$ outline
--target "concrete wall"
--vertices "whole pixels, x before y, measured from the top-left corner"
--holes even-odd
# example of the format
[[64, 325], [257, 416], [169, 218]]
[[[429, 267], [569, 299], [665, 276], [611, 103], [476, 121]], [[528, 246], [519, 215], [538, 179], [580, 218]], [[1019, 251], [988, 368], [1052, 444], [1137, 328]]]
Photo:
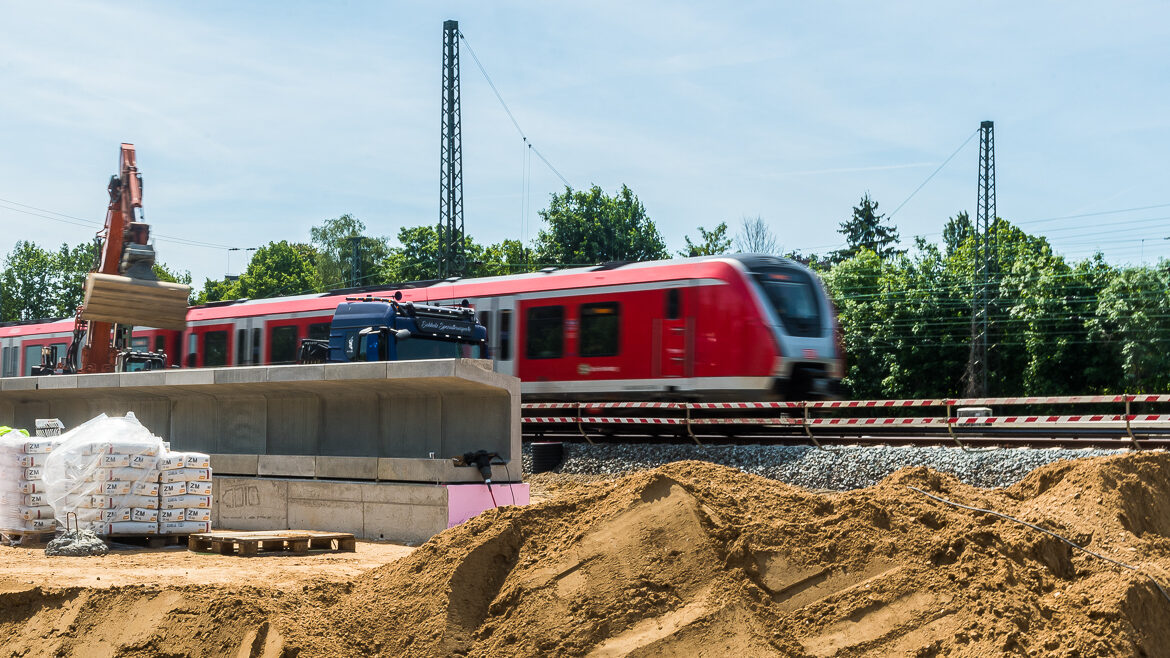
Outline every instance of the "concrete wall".
[[[295, 479], [215, 476], [213, 480], [212, 524], [215, 529], [246, 530], [280, 530], [289, 529], [349, 532], [360, 538], [420, 543], [437, 533], [494, 506], [483, 484], [437, 484], [299, 480]], [[502, 484], [491, 487], [496, 501], [501, 504], [528, 504], [528, 488], [527, 484]]]
[[518, 379], [491, 371], [489, 362], [461, 359], [423, 361], [247, 367], [0, 379], [0, 423], [32, 429], [36, 418], [60, 418], [69, 429], [103, 412], [114, 416], [133, 411], [144, 425], [171, 443], [173, 449], [225, 454], [404, 459], [446, 458], [485, 448], [520, 466], [520, 407]]

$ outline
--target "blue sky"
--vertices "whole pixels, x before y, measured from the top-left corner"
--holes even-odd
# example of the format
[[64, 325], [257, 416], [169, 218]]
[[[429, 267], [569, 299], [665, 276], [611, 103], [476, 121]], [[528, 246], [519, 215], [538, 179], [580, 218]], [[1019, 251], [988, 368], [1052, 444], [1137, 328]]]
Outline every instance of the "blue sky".
[[[0, 254], [22, 238], [47, 245], [86, 240], [96, 230], [16, 211], [13, 202], [100, 223], [120, 141], [135, 142], [145, 182], [145, 208], [163, 262], [201, 278], [240, 272], [246, 256], [223, 247], [251, 247], [282, 239], [307, 241], [309, 227], [348, 211], [365, 221], [373, 234], [394, 236], [400, 227], [437, 221], [442, 20], [455, 18], [529, 139], [576, 188], [596, 184], [611, 192], [625, 182], [639, 196], [673, 250], [698, 227], [760, 215], [788, 249], [824, 252], [840, 244], [838, 225], [866, 191], [890, 213], [987, 118], [995, 121], [999, 215], [1050, 238], [1059, 252], [1078, 259], [1100, 249], [1112, 263], [1153, 262], [1170, 254], [1170, 4], [1151, 2], [828, 3], [534, 2], [25, 3], [0, 2]], [[562, 183], [536, 158], [525, 203], [523, 142], [465, 49], [462, 57], [465, 205], [468, 231], [482, 243], [535, 235], [539, 211]], [[914, 234], [937, 240], [946, 217], [975, 207], [978, 140], [973, 140], [893, 218], [906, 243]]]

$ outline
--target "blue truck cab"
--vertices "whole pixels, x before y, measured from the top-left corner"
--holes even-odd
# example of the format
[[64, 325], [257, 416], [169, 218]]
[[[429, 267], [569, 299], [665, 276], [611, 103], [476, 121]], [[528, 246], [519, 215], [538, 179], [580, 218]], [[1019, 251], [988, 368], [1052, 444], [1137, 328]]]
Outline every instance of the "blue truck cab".
[[384, 298], [348, 298], [336, 308], [328, 341], [302, 341], [300, 362], [307, 363], [327, 361], [332, 363], [345, 362], [414, 360], [449, 358], [483, 358], [487, 335], [486, 329], [478, 322], [473, 309], [468, 306], [440, 306], [398, 301]]

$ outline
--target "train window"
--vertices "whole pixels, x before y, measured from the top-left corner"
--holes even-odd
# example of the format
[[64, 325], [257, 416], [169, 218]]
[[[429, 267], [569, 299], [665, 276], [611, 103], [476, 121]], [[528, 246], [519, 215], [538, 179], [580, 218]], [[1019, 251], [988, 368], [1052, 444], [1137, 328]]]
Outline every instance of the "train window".
[[228, 331], [214, 331], [203, 334], [203, 348], [204, 354], [203, 365], [206, 367], [219, 367], [228, 365]]
[[155, 337], [155, 344], [154, 351], [159, 352], [164, 352], [166, 348], [165, 343], [165, 336], [160, 335]]
[[259, 365], [261, 362], [261, 329], [257, 328], [252, 328], [251, 359], [250, 363], [253, 365]]
[[315, 323], [309, 325], [309, 339], [329, 339], [331, 323], [326, 322], [324, 323]]
[[666, 291], [666, 319], [678, 319], [681, 315], [681, 291], [677, 288], [672, 288]]
[[278, 326], [272, 328], [270, 332], [271, 354], [271, 363], [276, 364], [286, 364], [295, 362], [297, 353], [298, 330], [296, 326]]
[[490, 355], [491, 333], [489, 322], [489, 311], [481, 311], [479, 314], [479, 322], [487, 331], [488, 341], [480, 351], [479, 349], [480, 355], [478, 358], [491, 358]]
[[247, 331], [244, 329], [237, 330], [236, 345], [236, 365], [241, 365], [245, 363], [246, 345]]
[[132, 338], [130, 342], [131, 349], [135, 351], [147, 351], [149, 348], [149, 337], [139, 337], [137, 338]]
[[504, 360], [510, 360], [510, 326], [512, 310], [501, 310], [499, 317], [499, 359]]
[[580, 311], [580, 345], [579, 352], [582, 357], [616, 356], [619, 352], [620, 305], [616, 302], [582, 304]]
[[526, 358], [533, 359], [561, 358], [563, 354], [563, 342], [564, 310], [563, 306], [530, 307], [527, 312]]
[[36, 345], [34, 346], [25, 346], [25, 367], [24, 369], [26, 377], [32, 375], [32, 369], [40, 366], [41, 345]]

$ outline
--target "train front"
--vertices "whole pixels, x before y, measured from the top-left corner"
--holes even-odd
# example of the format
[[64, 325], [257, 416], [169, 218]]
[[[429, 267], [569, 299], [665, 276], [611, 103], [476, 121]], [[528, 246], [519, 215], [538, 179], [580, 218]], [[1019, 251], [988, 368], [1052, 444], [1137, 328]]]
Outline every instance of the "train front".
[[819, 278], [810, 269], [791, 260], [768, 255], [740, 254], [733, 257], [744, 265], [752, 289], [769, 325], [778, 350], [772, 369], [775, 393], [787, 400], [834, 399], [840, 397], [840, 381], [844, 372], [844, 359], [836, 334], [836, 321], [834, 309]]

